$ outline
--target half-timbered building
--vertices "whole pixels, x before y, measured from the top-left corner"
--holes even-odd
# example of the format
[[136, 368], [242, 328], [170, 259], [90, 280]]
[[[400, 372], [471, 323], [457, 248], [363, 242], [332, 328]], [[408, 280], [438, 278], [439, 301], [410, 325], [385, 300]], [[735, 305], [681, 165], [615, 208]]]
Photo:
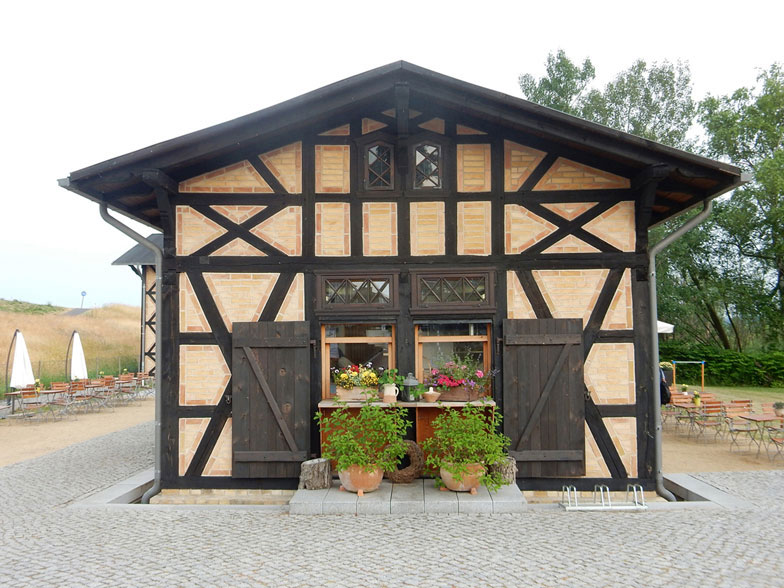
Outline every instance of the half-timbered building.
[[73, 172], [63, 186], [162, 231], [164, 244], [156, 328], [161, 331], [157, 365], [161, 372], [161, 480], [164, 488], [281, 487], [295, 482], [301, 461], [319, 453], [319, 435], [312, 418], [319, 403], [331, 399], [330, 368], [364, 360], [421, 376], [435, 358], [446, 352], [470, 353], [490, 369], [501, 370], [492, 387], [524, 488], [559, 489], [566, 480], [588, 489], [598, 480], [618, 489], [633, 481], [651, 489], [653, 474], [651, 335], [647, 281], [649, 228], [739, 184], [739, 169], [613, 130], [400, 61], [339, 82], [259, 112]]

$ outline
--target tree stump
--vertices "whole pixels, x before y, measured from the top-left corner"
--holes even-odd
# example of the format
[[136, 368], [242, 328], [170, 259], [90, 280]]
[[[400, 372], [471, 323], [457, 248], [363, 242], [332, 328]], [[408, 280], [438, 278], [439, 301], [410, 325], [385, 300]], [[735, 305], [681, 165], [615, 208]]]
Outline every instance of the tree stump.
[[331, 466], [330, 459], [322, 458], [305, 461], [301, 464], [301, 470], [298, 489], [305, 489], [309, 490], [326, 489], [330, 488], [332, 483]]
[[489, 466], [489, 473], [499, 473], [503, 480], [504, 484], [515, 484], [516, 480], [517, 468], [516, 461], [512, 456], [508, 456], [496, 463]]

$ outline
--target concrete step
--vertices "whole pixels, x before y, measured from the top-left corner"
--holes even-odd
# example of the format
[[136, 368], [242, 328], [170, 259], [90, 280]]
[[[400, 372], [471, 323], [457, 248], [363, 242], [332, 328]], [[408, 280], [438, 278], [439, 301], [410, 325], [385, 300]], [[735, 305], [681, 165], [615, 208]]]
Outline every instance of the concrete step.
[[334, 480], [331, 488], [323, 490], [297, 490], [289, 503], [289, 511], [291, 515], [320, 514], [429, 514], [506, 513], [524, 512], [526, 508], [526, 500], [516, 485], [503, 486], [496, 492], [489, 492], [483, 485], [474, 496], [466, 492], [442, 491], [436, 488], [434, 479], [420, 479], [408, 484], [393, 484], [385, 479], [377, 491], [364, 494], [361, 498], [354, 493], [339, 490], [340, 483]]

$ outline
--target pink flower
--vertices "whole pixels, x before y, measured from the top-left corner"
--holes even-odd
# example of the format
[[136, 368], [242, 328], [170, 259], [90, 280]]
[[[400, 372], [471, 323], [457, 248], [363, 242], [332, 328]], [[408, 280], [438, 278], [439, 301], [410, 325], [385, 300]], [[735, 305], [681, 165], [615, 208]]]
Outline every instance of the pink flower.
[[484, 374], [482, 370], [477, 370], [476, 373], [477, 378], [481, 378], [480, 379], [484, 377]]

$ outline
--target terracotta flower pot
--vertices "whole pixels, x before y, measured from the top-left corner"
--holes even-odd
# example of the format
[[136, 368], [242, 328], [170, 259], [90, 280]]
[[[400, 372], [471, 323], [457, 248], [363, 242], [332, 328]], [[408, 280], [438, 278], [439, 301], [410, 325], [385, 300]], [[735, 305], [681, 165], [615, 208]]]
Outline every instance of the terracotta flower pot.
[[341, 484], [341, 488], [356, 493], [361, 496], [366, 492], [371, 492], [377, 490], [383, 478], [383, 469], [377, 468], [369, 472], [365, 470], [360, 466], [351, 466], [344, 470], [339, 470], [338, 474]]
[[444, 466], [440, 467], [440, 475], [443, 482], [447, 489], [461, 492], [468, 491], [475, 495], [477, 489], [480, 485], [480, 478], [485, 472], [485, 468], [483, 464], [479, 463], [467, 464], [467, 471], [461, 476], [461, 481], [457, 481], [454, 475], [449, 472]]

